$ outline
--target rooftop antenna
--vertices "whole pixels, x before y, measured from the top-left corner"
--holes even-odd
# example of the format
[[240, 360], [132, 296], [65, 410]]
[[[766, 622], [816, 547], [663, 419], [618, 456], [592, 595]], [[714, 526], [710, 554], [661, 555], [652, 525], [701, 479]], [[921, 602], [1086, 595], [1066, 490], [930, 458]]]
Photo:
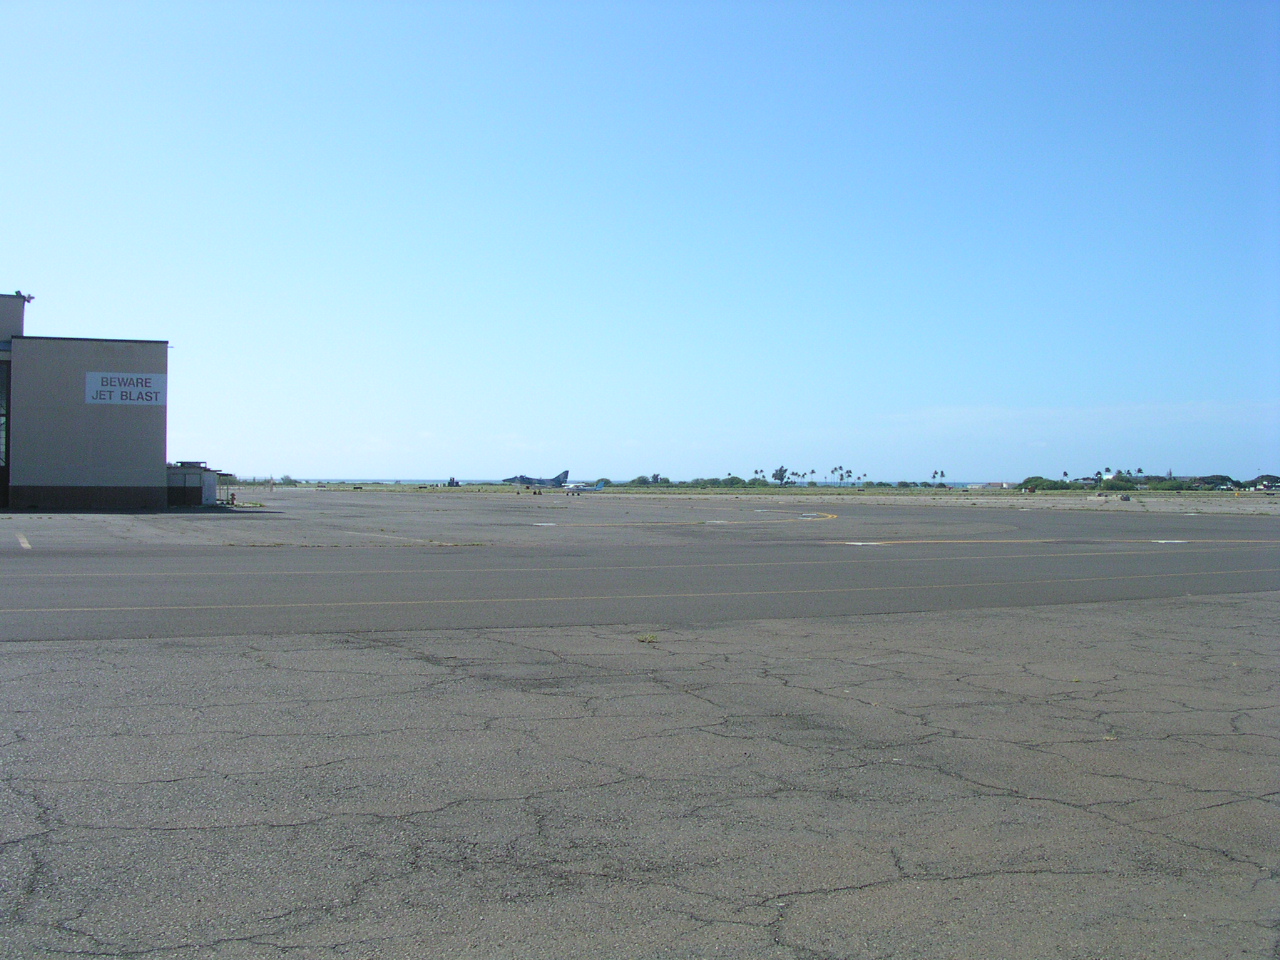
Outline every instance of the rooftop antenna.
[[34, 299], [34, 295], [24, 295], [21, 290], [15, 290], [15, 296], [22, 298], [24, 302], [29, 303]]

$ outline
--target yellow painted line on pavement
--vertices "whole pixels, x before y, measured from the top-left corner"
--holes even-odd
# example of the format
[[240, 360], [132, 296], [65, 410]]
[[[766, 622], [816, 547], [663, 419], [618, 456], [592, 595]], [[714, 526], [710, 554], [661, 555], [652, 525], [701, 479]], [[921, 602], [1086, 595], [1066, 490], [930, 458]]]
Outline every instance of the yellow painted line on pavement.
[[340, 528], [330, 528], [335, 532], [352, 534], [358, 536], [367, 536], [384, 539], [404, 540], [409, 542], [418, 543], [425, 545], [431, 545], [433, 541], [425, 539], [367, 531], [351, 530]]
[[442, 598], [410, 600], [330, 601], [281, 603], [71, 607], [0, 609], [0, 614], [98, 613], [111, 612], [160, 612], [238, 610], [366, 608], [371, 607], [412, 607], [464, 605], [690, 599], [777, 596], [793, 596], [1002, 587], [1021, 587], [1100, 582], [1280, 573], [1280, 568], [1258, 568], [1254, 569], [1056, 579], [975, 582], [952, 584], [913, 584], [897, 586], [885, 586], [772, 590], [605, 595], [471, 598]]
[[[534, 526], [555, 526], [567, 528], [599, 528], [665, 526], [738, 525], [756, 525], [768, 523], [795, 522], [805, 522], [836, 519], [838, 514], [817, 513], [810, 516], [783, 517], [777, 518], [757, 518], [749, 520], [682, 520], [624, 521], [608, 523], [595, 523], [573, 522], [533, 523]], [[433, 542], [423, 539], [382, 533], [334, 528], [339, 532], [385, 539], [393, 539], [425, 544]]]
[[1111, 543], [1126, 544], [1278, 544], [1280, 540], [1274, 539], [1209, 539], [1159, 540], [1148, 538], [1037, 538], [1025, 539], [992, 538], [988, 539], [916, 539], [861, 541], [825, 540], [817, 542], [833, 545], [926, 545], [949, 544], [1028, 544], [1087, 545]]
[[713, 525], [756, 525], [770, 523], [808, 522], [837, 519], [839, 515], [827, 513], [816, 513], [812, 515], [771, 518], [757, 518], [749, 520], [705, 520], [671, 521], [666, 520], [613, 522], [609, 523], [579, 523], [569, 522], [556, 524], [561, 527], [577, 527], [598, 528], [644, 526], [690, 526]]
[[[236, 577], [267, 578], [289, 576], [329, 576], [349, 578], [408, 575], [431, 576], [471, 574], [555, 573], [673, 570], [842, 566], [924, 563], [949, 563], [998, 560], [1083, 559], [1095, 557], [1160, 556], [1150, 551], [1134, 550], [1061, 553], [997, 554], [973, 554], [935, 557], [878, 555], [811, 560], [749, 561], [616, 565], [499, 567], [434, 567], [357, 570], [347, 569], [174, 571], [168, 570], [115, 572], [99, 571], [8, 573], [3, 576], [6, 581], [27, 580], [93, 578], [201, 578]], [[1179, 550], [1178, 555], [1231, 552], [1230, 548], [1213, 547]], [[1238, 543], [1267, 546], [1280, 541], [1241, 541]], [[876, 542], [876, 545], [890, 545], [894, 542]]]

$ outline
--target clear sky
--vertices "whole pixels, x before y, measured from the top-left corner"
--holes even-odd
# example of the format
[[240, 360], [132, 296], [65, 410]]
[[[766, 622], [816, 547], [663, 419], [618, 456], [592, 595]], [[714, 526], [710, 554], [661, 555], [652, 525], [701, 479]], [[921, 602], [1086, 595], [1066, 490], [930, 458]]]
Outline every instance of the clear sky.
[[753, 468], [850, 469], [874, 479], [1017, 479], [1114, 467], [1181, 474], [1280, 472], [1280, 3], [1133, 3], [176, 3], [1, 4], [0, 289], [29, 291], [28, 334], [170, 339], [169, 455], [249, 475], [390, 478], [540, 476], [750, 476]]

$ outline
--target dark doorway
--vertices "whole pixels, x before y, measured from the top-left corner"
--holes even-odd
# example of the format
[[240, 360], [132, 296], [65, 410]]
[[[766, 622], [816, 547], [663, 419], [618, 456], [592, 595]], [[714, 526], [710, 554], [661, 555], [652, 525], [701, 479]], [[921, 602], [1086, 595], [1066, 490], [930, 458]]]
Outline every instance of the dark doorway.
[[10, 376], [10, 363], [6, 360], [0, 362], [0, 509], [7, 509], [9, 505], [9, 442], [8, 419]]

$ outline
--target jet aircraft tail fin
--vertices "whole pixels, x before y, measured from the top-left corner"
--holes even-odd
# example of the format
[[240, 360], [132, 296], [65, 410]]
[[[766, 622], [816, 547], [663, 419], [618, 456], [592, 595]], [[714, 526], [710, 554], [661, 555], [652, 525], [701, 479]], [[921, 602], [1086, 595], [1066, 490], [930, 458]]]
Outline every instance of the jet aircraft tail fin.
[[552, 483], [557, 486], [563, 485], [563, 484], [567, 479], [569, 475], [569, 471], [565, 470], [554, 478], [553, 477]]

